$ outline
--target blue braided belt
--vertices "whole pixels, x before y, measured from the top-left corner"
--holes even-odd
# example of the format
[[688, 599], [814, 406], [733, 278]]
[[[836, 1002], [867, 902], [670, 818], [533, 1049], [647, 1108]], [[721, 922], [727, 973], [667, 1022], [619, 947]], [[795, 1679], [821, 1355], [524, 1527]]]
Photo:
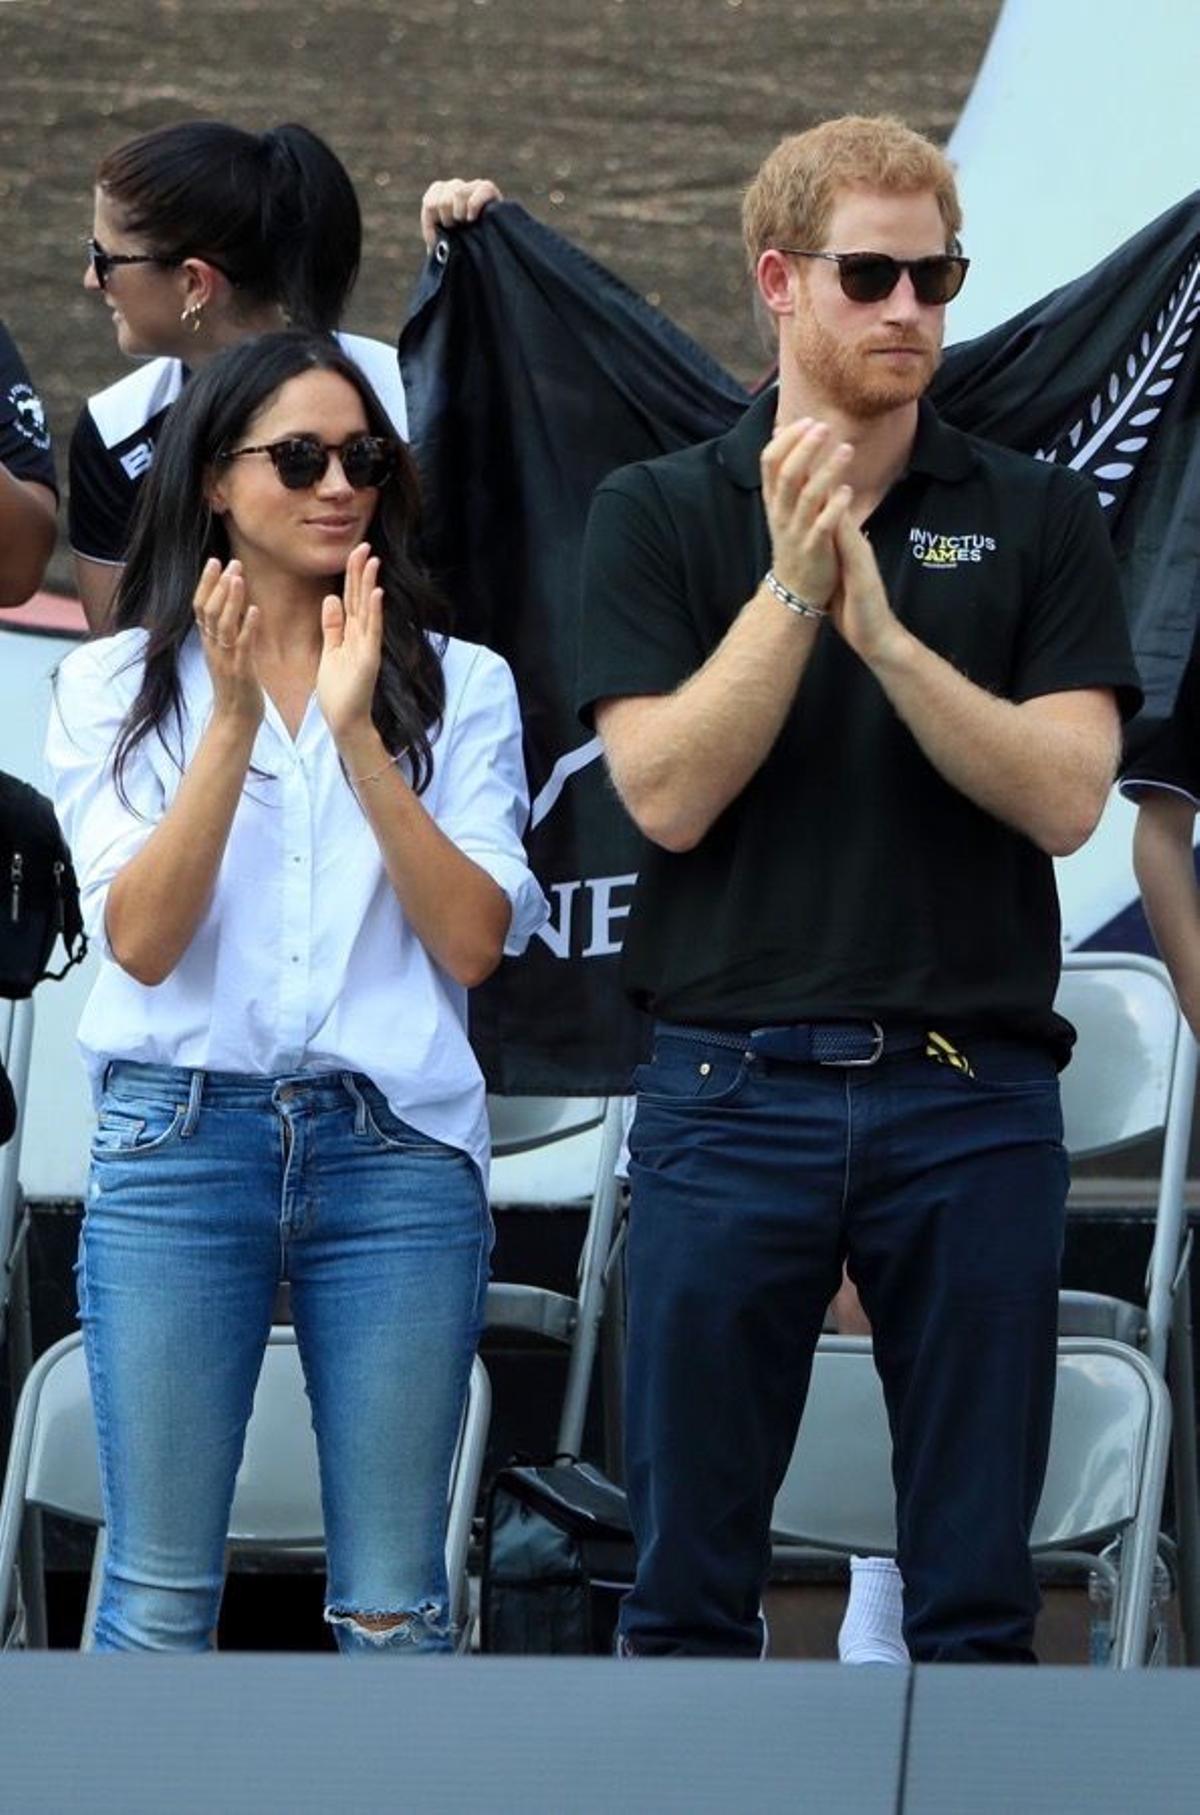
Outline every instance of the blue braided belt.
[[923, 1030], [910, 1024], [886, 1028], [876, 1021], [828, 1021], [774, 1025], [742, 1031], [717, 1029], [665, 1022], [659, 1023], [658, 1031], [663, 1037], [677, 1038], [730, 1049], [788, 1063], [836, 1066], [872, 1066], [885, 1056], [923, 1048], [928, 1036]]

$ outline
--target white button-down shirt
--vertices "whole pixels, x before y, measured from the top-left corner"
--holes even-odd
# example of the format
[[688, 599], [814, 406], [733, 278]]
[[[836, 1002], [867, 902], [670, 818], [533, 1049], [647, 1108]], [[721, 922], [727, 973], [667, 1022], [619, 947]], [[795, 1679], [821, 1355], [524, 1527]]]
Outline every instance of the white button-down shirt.
[[[114, 783], [111, 759], [119, 727], [141, 683], [145, 631], [132, 629], [73, 651], [58, 669], [47, 744], [56, 808], [76, 866], [86, 927], [103, 957], [78, 1033], [95, 1089], [112, 1058], [267, 1076], [335, 1070], [365, 1072], [399, 1116], [427, 1135], [467, 1151], [486, 1174], [488, 1147], [483, 1080], [467, 1039], [467, 991], [437, 965], [406, 921], [369, 823], [355, 799], [314, 696], [294, 741], [269, 699], [210, 902], [181, 961], [158, 987], [142, 986], [113, 961], [105, 935], [105, 905], [111, 881], [143, 845], [171, 803], [211, 714], [212, 690], [198, 637], [194, 631], [180, 651], [181, 726], [170, 716], [136, 747], [124, 769], [124, 802]], [[488, 649], [450, 638], [442, 655], [447, 697], [442, 728], [433, 744], [434, 774], [421, 799], [442, 831], [504, 889], [513, 910], [505, 951], [518, 955], [548, 911], [520, 842], [528, 808], [516, 695], [508, 665]]]

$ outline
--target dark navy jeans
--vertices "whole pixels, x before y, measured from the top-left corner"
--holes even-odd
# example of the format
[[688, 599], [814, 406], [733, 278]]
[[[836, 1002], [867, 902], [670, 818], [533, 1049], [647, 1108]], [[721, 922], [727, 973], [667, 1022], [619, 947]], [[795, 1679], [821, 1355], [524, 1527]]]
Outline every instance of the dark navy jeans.
[[1056, 1070], [1044, 1049], [999, 1039], [966, 1045], [973, 1077], [911, 1049], [861, 1069], [779, 1063], [659, 1029], [653, 1062], [638, 1073], [638, 1107], [630, 1139], [632, 1202], [628, 1257], [627, 1484], [640, 1557], [636, 1582], [621, 1611], [621, 1649], [638, 1654], [759, 1655], [765, 1641], [759, 1601], [769, 1565], [771, 1509], [794, 1445], [822, 1317], [847, 1259], [869, 1317], [892, 1430], [906, 1641], [915, 1660], [1029, 1661], [1038, 1599], [1027, 1543], [1045, 1472], [1053, 1400], [1058, 1280], [1067, 1178]]

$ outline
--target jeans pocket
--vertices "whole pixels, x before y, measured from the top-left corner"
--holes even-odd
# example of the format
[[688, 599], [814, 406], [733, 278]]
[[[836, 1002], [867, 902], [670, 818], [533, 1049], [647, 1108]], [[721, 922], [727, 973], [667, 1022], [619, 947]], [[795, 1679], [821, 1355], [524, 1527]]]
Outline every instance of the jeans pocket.
[[356, 1138], [373, 1143], [390, 1151], [400, 1152], [415, 1157], [457, 1159], [463, 1157], [460, 1150], [419, 1131], [395, 1114], [382, 1092], [368, 1081], [359, 1079], [354, 1087], [360, 1107], [355, 1126]]
[[118, 1100], [105, 1099], [101, 1103], [91, 1145], [92, 1158], [97, 1159], [113, 1156], [134, 1157], [160, 1150], [179, 1136], [187, 1113], [187, 1103], [145, 1102], [123, 1098]]
[[652, 1061], [635, 1069], [633, 1082], [640, 1104], [695, 1106], [726, 1104], [734, 1099], [750, 1076], [754, 1061], [753, 1055], [724, 1046], [708, 1046], [699, 1041], [683, 1041], [662, 1037], [657, 1041]]

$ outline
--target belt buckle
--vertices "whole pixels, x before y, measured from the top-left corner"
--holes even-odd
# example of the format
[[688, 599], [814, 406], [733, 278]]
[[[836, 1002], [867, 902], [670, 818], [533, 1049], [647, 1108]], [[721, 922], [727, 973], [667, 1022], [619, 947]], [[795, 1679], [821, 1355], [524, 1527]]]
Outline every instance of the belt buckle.
[[867, 1057], [859, 1059], [835, 1059], [817, 1061], [822, 1067], [851, 1068], [869, 1068], [878, 1063], [883, 1056], [885, 1043], [884, 1030], [878, 1021], [872, 1020], [869, 1025], [873, 1028], [875, 1041], [874, 1049]]

